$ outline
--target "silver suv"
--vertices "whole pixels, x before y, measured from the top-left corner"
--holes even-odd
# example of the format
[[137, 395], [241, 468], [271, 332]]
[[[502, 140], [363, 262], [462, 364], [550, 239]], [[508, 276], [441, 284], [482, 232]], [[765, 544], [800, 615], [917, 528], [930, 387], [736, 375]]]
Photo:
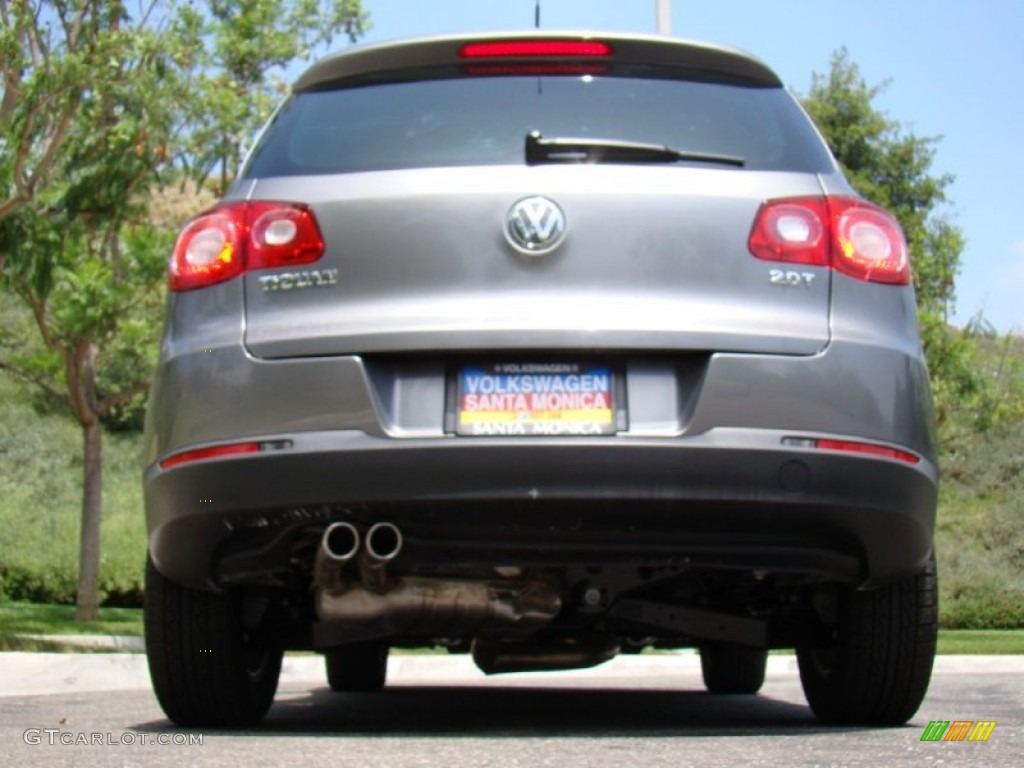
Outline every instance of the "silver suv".
[[373, 691], [384, 686], [389, 649], [425, 645], [469, 653], [484, 673], [585, 667], [646, 647], [699, 649], [705, 684], [712, 693], [755, 693], [763, 683], [767, 650], [795, 647], [809, 706], [826, 723], [899, 724], [914, 715], [927, 689], [935, 649], [936, 595], [932, 542], [938, 472], [928, 380], [920, 349], [906, 244], [894, 217], [856, 196], [806, 115], [767, 66], [736, 50], [658, 37], [543, 33], [416, 39], [353, 48], [310, 67], [269, 123], [226, 199], [184, 226], [171, 258], [166, 331], [148, 412], [145, 492], [149, 539], [146, 603], [147, 652], [155, 691], [167, 715], [181, 725], [233, 727], [259, 722], [272, 703], [284, 650], [323, 652], [331, 689]]

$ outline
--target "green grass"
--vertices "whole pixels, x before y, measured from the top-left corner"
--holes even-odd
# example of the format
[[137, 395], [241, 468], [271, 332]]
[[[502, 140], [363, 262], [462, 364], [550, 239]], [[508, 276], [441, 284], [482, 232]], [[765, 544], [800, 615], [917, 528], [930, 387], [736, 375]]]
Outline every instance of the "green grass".
[[938, 641], [938, 654], [943, 655], [1002, 655], [1007, 654], [1024, 655], [1024, 630], [940, 630]]
[[[939, 629], [937, 651], [939, 655], [1024, 655], [1024, 630], [957, 630]], [[793, 650], [778, 650], [770, 653], [784, 655], [793, 653]]]
[[142, 636], [142, 609], [109, 607], [100, 608], [100, 620], [92, 622], [79, 622], [74, 619], [74, 606], [5, 601], [0, 601], [0, 651], [80, 651], [87, 650], [72, 644], [63, 644], [25, 638], [19, 635], [113, 635]]
[[22, 634], [47, 634], [54, 635], [77, 634], [96, 634], [141, 636], [143, 632], [142, 623], [142, 610], [137, 608], [103, 607], [100, 611], [100, 620], [91, 622], [81, 622], [74, 620], [74, 606], [17, 602], [0, 602], [0, 637]]

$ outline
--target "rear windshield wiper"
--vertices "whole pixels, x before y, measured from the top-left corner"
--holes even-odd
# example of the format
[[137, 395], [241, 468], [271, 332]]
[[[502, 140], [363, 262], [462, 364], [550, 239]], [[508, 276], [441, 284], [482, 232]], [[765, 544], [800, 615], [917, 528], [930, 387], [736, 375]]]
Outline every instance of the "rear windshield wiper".
[[682, 151], [663, 145], [615, 140], [596, 140], [580, 138], [545, 138], [537, 131], [527, 134], [525, 141], [525, 156], [527, 165], [563, 163], [667, 163], [686, 161], [728, 165], [742, 167], [746, 164], [744, 158], [738, 156]]

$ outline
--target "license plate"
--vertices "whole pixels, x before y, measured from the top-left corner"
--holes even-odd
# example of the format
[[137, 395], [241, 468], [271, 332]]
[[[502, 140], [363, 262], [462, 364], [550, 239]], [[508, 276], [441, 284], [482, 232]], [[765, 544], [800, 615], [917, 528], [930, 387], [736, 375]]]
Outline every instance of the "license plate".
[[467, 366], [458, 372], [456, 433], [462, 435], [603, 435], [616, 433], [613, 372], [607, 367], [571, 363], [500, 363], [491, 365]]

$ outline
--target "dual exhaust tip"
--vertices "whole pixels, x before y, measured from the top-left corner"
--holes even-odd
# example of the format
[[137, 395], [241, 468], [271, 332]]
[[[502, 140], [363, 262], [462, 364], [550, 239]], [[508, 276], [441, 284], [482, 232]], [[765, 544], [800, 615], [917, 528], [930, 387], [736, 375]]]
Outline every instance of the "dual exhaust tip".
[[329, 525], [325, 530], [321, 540], [320, 553], [323, 558], [338, 566], [342, 565], [356, 558], [362, 548], [367, 559], [374, 564], [383, 565], [395, 559], [403, 548], [403, 539], [400, 529], [394, 524], [387, 522], [380, 522], [372, 525], [363, 536], [353, 524], [345, 522], [336, 522]]

